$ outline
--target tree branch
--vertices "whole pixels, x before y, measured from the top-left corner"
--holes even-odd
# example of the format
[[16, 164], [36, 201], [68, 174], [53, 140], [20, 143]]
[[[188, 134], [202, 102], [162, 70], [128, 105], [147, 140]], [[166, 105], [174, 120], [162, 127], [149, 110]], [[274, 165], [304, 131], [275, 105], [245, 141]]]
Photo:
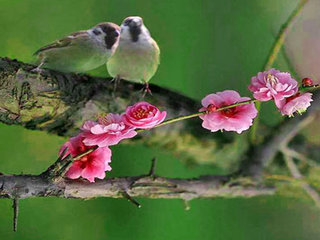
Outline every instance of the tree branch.
[[[21, 125], [27, 128], [45, 131], [63, 136], [71, 136], [76, 135], [83, 121], [96, 119], [99, 114], [111, 112], [123, 112], [127, 106], [141, 100], [141, 91], [142, 85], [121, 81], [115, 95], [111, 78], [99, 78], [86, 75], [64, 74], [50, 70], [46, 70], [39, 74], [31, 72], [34, 66], [6, 58], [0, 58], [0, 122]], [[196, 118], [176, 123], [173, 128], [163, 127], [144, 132], [142, 138], [137, 136], [134, 140], [147, 145], [155, 145], [160, 148], [170, 151], [181, 159], [188, 161], [201, 161], [201, 163], [213, 163], [220, 164], [220, 155], [224, 155], [226, 162], [239, 160], [240, 153], [246, 150], [247, 144], [239, 144], [239, 138], [243, 142], [245, 138], [231, 134], [227, 135], [213, 134], [202, 128], [200, 119]], [[178, 93], [151, 84], [152, 96], [147, 96], [145, 100], [167, 111], [169, 118], [185, 115], [196, 112], [200, 107], [200, 103]], [[235, 143], [239, 152], [235, 152]], [[232, 141], [238, 139], [237, 143]]]
[[285, 23], [282, 25], [280, 30], [275, 41], [274, 42], [270, 52], [264, 65], [263, 69], [266, 70], [270, 69], [275, 61], [283, 45], [285, 40], [296, 21], [306, 3], [309, 1], [307, 0], [300, 0], [297, 6], [291, 14]]
[[300, 116], [295, 116], [294, 118], [288, 119], [282, 123], [272, 131], [263, 143], [258, 146], [252, 147], [248, 153], [246, 159], [242, 162], [242, 166], [240, 168], [243, 174], [248, 175], [246, 176], [261, 177], [262, 170], [271, 162], [282, 147], [287, 145], [299, 132], [302, 129], [309, 124], [314, 120], [316, 115], [320, 112], [320, 91], [316, 91], [313, 96], [313, 101], [311, 106], [306, 113]]
[[[266, 71], [272, 67], [283, 45], [286, 38], [287, 38], [288, 34], [292, 28], [301, 12], [308, 0], [300, 0], [297, 6], [294, 10], [290, 15], [286, 21], [281, 27], [279, 33], [278, 33], [276, 38], [269, 53], [265, 63], [262, 69], [262, 71]], [[257, 132], [260, 116], [259, 118], [259, 114], [254, 121], [254, 123], [251, 130], [250, 135], [251, 144], [255, 145], [259, 139], [257, 137]], [[261, 102], [257, 102], [256, 105], [257, 110], [260, 111], [261, 106]]]
[[74, 180], [64, 179], [59, 182], [54, 182], [40, 176], [26, 175], [0, 175], [0, 198], [18, 198], [20, 199], [34, 197], [42, 197], [51, 196], [67, 198], [74, 198], [87, 199], [101, 197], [122, 198], [125, 191], [131, 197], [166, 198], [173, 198], [187, 200], [199, 198], [210, 198], [223, 197], [227, 198], [242, 197], [252, 197], [262, 195], [270, 195], [275, 193], [274, 189], [261, 186], [257, 186], [253, 183], [244, 182], [232, 180], [228, 177], [222, 176], [205, 176], [195, 179], [180, 179], [151, 176], [146, 175], [134, 177], [112, 178], [102, 180], [98, 180], [94, 183], [90, 183], [84, 180]]
[[[297, 179], [303, 179], [303, 175], [300, 172], [298, 168], [294, 162], [293, 158], [288, 154], [287, 155], [287, 151], [285, 145], [282, 149], [282, 151], [284, 155], [285, 162], [292, 176]], [[320, 208], [320, 197], [318, 193], [307, 183], [303, 182], [301, 186], [304, 190], [311, 198], [314, 202], [317, 207]]]

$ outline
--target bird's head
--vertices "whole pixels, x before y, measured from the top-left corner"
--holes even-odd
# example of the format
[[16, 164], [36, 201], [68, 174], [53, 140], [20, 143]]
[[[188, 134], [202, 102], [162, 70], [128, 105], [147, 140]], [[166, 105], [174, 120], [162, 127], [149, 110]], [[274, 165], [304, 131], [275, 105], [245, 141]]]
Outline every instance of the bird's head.
[[125, 18], [121, 25], [121, 39], [131, 40], [132, 42], [136, 42], [142, 39], [145, 39], [150, 37], [150, 34], [148, 30], [145, 26], [141, 17], [137, 16], [133, 16]]
[[97, 24], [95, 27], [93, 27], [90, 31], [92, 35], [101, 41], [105, 43], [106, 48], [109, 49], [116, 47], [118, 45], [120, 34], [120, 27], [116, 24], [109, 22], [105, 22]]

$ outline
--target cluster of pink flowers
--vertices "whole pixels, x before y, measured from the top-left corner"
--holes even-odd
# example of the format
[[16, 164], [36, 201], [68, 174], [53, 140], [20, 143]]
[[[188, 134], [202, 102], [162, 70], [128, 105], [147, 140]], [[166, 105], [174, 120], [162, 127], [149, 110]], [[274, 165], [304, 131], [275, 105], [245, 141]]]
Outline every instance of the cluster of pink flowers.
[[[285, 72], [281, 72], [275, 69], [271, 69], [264, 72], [259, 72], [257, 76], [251, 78], [251, 83], [249, 89], [257, 100], [262, 101], [274, 100], [276, 105], [280, 111], [282, 115], [286, 115], [291, 116], [296, 112], [301, 113], [305, 111], [311, 105], [312, 97], [312, 93], [298, 93], [299, 89], [297, 81], [291, 77], [290, 73]], [[303, 81], [303, 85], [312, 85], [312, 80], [306, 77]]]
[[[274, 68], [264, 72], [259, 72], [256, 77], [252, 77], [249, 89], [253, 94], [255, 100], [248, 97], [241, 97], [238, 92], [232, 90], [228, 90], [207, 95], [201, 102], [203, 107], [198, 110], [202, 113], [198, 116], [203, 120], [202, 127], [213, 132], [220, 131], [234, 131], [239, 134], [249, 129], [258, 113], [253, 101], [265, 101], [274, 100], [275, 104], [283, 115], [293, 116], [294, 112], [302, 113], [311, 105], [312, 97], [312, 93], [303, 93], [299, 92], [298, 82], [291, 77], [290, 73], [282, 72]], [[137, 133], [136, 129], [150, 129], [163, 122], [166, 116], [166, 111], [162, 112], [156, 107], [146, 102], [139, 102], [132, 106], [127, 107], [126, 112], [122, 114], [118, 114], [110, 113], [100, 118], [96, 121], [86, 121], [81, 128], [81, 133], [77, 136], [72, 138], [61, 147], [60, 154], [67, 148], [66, 157], [69, 153], [74, 157], [87, 153], [83, 156], [76, 159], [66, 174], [68, 178], [75, 179], [81, 177], [85, 178], [92, 182], [97, 178], [103, 179], [105, 176], [105, 171], [110, 171], [111, 153], [110, 146], [118, 144], [122, 140], [134, 137]], [[312, 80], [306, 77], [302, 82], [303, 87], [313, 86]]]
[[98, 121], [87, 121], [82, 125], [80, 134], [75, 137], [70, 138], [60, 149], [60, 154], [65, 150], [63, 149], [68, 148], [64, 157], [70, 154], [75, 157], [88, 151], [91, 149], [96, 148], [91, 152], [83, 156], [79, 159], [75, 160], [70, 168], [66, 173], [66, 177], [73, 179], [81, 177], [88, 179], [90, 182], [94, 182], [96, 178], [103, 179], [105, 176], [105, 171], [111, 171], [110, 162], [111, 164], [111, 151], [109, 147], [110, 146], [118, 144], [121, 140], [131, 138], [137, 134], [136, 129], [150, 129], [163, 122], [166, 116], [166, 111], [161, 112], [158, 108], [146, 102], [139, 102], [132, 106], [127, 107], [126, 112], [120, 115], [119, 114], [109, 113], [103, 117], [99, 117]]
[[[220, 131], [234, 131], [240, 134], [245, 130], [249, 129], [258, 113], [253, 102], [249, 102], [246, 104], [242, 104], [231, 107], [226, 107], [232, 105], [250, 100], [248, 97], [242, 97], [235, 91], [227, 90], [225, 91], [207, 95], [202, 101], [202, 108], [198, 111], [207, 113], [199, 117], [203, 120], [202, 126], [207, 129], [213, 132]], [[312, 93], [300, 93], [297, 81], [291, 77], [290, 73], [282, 72], [275, 69], [271, 69], [264, 72], [259, 72], [257, 76], [252, 77], [249, 89], [253, 94], [254, 98], [259, 101], [265, 101], [274, 100], [275, 104], [283, 115], [293, 116], [294, 112], [303, 113], [311, 105], [312, 97]], [[308, 78], [304, 78], [302, 84], [304, 86], [312, 86], [312, 80]]]

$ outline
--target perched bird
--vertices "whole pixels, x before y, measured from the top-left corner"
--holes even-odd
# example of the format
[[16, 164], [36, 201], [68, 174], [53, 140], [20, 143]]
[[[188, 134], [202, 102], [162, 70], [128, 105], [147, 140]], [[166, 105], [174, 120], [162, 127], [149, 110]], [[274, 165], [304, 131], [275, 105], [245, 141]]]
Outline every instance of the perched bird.
[[68, 36], [54, 42], [53, 43], [39, 49], [34, 55], [37, 55], [39, 62], [39, 66], [33, 71], [39, 71], [43, 68], [48, 68], [63, 72], [83, 72], [91, 70], [105, 64], [115, 51], [119, 43], [120, 27], [113, 23], [107, 22], [103, 22], [90, 29], [73, 33]]
[[109, 74], [116, 79], [122, 79], [145, 84], [145, 91], [150, 92], [148, 83], [155, 73], [160, 62], [160, 50], [155, 40], [151, 36], [148, 30], [145, 26], [141, 17], [135, 16], [128, 17], [122, 22], [120, 36], [119, 45], [115, 53], [107, 63], [107, 66]]

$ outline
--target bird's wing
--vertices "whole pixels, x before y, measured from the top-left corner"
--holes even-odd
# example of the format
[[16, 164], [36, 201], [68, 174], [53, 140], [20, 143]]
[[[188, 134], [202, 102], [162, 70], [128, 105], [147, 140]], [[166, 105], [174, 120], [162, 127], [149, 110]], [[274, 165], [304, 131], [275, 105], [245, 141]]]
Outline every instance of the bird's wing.
[[159, 63], [160, 65], [160, 49], [158, 45], [155, 40], [151, 39], [153, 40], [152, 44], [154, 48], [155, 52], [155, 58], [157, 59], [155, 59], [158, 65]]
[[41, 48], [34, 53], [34, 55], [37, 55], [44, 51], [51, 49], [57, 48], [61, 48], [69, 46], [73, 44], [76, 40], [77, 39], [85, 39], [89, 37], [89, 35], [87, 31], [78, 31], [80, 32], [73, 33], [68, 36], [55, 41], [55, 42], [52, 43]]

